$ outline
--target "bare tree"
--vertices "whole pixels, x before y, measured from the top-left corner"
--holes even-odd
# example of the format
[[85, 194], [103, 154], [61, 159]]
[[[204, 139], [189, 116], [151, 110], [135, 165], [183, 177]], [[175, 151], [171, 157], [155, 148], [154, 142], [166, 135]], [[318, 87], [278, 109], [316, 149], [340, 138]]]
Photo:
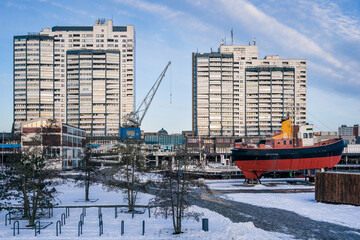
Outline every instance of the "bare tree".
[[179, 150], [175, 157], [175, 165], [171, 168], [166, 169], [162, 174], [162, 178], [156, 196], [152, 201], [152, 205], [157, 206], [155, 215], [172, 215], [174, 234], [178, 234], [182, 233], [182, 219], [187, 218], [193, 218], [198, 221], [201, 214], [189, 210], [190, 205], [191, 207], [192, 188], [199, 185], [190, 178], [188, 171], [189, 163], [191, 159], [190, 155], [183, 150]]
[[143, 173], [145, 169], [145, 157], [140, 145], [138, 142], [127, 141], [127, 142], [119, 144], [116, 146], [114, 151], [120, 156], [119, 164], [113, 166], [115, 172], [119, 173], [122, 183], [120, 187], [124, 189], [126, 196], [123, 200], [127, 201], [128, 207], [128, 212], [132, 211], [136, 203], [138, 194], [140, 190], [144, 190], [145, 184], [141, 180], [141, 173]]
[[91, 161], [92, 155], [92, 148], [88, 146], [85, 146], [83, 154], [83, 158], [82, 163], [83, 161], [83, 166], [79, 168], [82, 172], [83, 173], [76, 178], [78, 188], [79, 187], [84, 187], [85, 193], [85, 201], [90, 201], [89, 195], [90, 191], [90, 186], [97, 181], [97, 176], [101, 175], [100, 174], [100, 168], [98, 164], [94, 162]]

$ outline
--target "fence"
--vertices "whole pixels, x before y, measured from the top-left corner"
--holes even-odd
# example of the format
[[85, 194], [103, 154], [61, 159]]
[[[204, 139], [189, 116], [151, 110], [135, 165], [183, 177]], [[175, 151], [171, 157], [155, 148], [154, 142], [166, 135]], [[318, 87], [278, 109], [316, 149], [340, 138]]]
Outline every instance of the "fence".
[[360, 205], [360, 173], [344, 173], [326, 172], [324, 173], [316, 173], [315, 192], [315, 200], [319, 202], [337, 203], [342, 204], [347, 204]]

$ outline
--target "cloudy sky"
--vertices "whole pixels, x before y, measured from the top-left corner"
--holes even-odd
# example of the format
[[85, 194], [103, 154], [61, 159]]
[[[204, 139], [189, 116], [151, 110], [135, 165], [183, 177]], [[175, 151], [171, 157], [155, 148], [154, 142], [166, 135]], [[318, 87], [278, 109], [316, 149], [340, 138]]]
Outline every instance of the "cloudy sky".
[[29, 32], [38, 32], [45, 27], [79, 25], [92, 26], [98, 18], [113, 19], [115, 25], [134, 25], [136, 32], [136, 102], [140, 102], [170, 59], [172, 64], [143, 122], [142, 129], [146, 131], [156, 131], [164, 127], [170, 134], [191, 129], [191, 90], [191, 52], [205, 52], [217, 49], [222, 38], [230, 44], [230, 30], [234, 30], [234, 45], [247, 45], [255, 36], [259, 51], [259, 58], [269, 55], [278, 55], [282, 58], [305, 58], [308, 62], [308, 76], [307, 121], [316, 125], [314, 129], [323, 131], [336, 130], [341, 123], [351, 125], [360, 123], [360, 1], [354, 0], [329, 1], [325, 0], [191, 0], [184, 1], [168, 0], [159, 1], [138, 0], [0, 0], [0, 98], [1, 106], [0, 131], [9, 131], [12, 125], [13, 113], [12, 45], [14, 35], [23, 35]]

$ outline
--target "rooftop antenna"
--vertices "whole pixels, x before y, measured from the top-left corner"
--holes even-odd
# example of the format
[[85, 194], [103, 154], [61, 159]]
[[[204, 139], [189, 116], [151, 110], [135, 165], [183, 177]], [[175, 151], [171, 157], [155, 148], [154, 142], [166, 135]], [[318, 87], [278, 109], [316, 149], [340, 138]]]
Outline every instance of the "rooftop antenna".
[[256, 44], [256, 40], [254, 36], [253, 41], [254, 47]]
[[233, 45], [233, 29], [231, 29], [231, 45]]

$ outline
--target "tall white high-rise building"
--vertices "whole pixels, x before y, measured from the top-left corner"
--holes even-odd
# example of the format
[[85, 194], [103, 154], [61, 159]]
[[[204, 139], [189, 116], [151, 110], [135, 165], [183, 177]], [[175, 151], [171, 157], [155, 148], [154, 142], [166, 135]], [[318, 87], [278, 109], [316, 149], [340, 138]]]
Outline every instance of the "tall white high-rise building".
[[19, 36], [14, 36], [14, 130], [19, 131], [21, 122], [40, 117], [51, 118], [85, 129], [87, 133], [93, 136], [119, 136], [119, 127], [122, 123], [122, 117], [134, 110], [135, 88], [135, 32], [133, 26], [113, 26], [112, 20], [99, 19], [94, 26], [57, 26], [43, 29], [38, 33]]
[[193, 53], [193, 134], [200, 136], [261, 136], [270, 134], [281, 129], [281, 119], [286, 117], [288, 112], [296, 124], [306, 124], [306, 59], [281, 59], [277, 56], [268, 56], [263, 59], [258, 59], [258, 49], [257, 45], [231, 46], [221, 44], [218, 52], [204, 53]]

